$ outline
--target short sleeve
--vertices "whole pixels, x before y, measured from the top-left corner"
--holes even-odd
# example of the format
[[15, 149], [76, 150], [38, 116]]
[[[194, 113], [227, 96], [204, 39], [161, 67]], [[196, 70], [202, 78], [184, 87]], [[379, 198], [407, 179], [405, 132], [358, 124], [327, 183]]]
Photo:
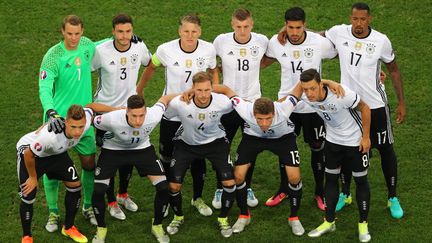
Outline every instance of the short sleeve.
[[395, 58], [394, 49], [393, 51], [392, 45], [389, 39], [388, 39], [386, 35], [383, 42], [383, 45], [381, 54], [380, 58], [384, 63], [388, 63], [392, 62]]

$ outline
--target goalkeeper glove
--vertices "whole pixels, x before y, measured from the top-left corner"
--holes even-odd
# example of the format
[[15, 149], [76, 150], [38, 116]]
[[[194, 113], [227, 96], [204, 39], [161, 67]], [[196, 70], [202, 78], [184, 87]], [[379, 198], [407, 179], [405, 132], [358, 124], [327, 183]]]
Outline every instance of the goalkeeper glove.
[[59, 115], [54, 109], [49, 109], [46, 113], [47, 116], [49, 120], [48, 123], [48, 131], [51, 132], [53, 131], [56, 134], [63, 132], [65, 128], [64, 119], [64, 118]]

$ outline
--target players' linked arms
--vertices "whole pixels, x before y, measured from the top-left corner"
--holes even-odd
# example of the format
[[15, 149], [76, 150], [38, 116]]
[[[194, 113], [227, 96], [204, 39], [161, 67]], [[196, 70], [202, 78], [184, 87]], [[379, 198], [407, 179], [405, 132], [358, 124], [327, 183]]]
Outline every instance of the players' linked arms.
[[360, 142], [359, 151], [363, 153], [367, 153], [370, 149], [371, 148], [370, 133], [371, 113], [369, 106], [362, 100], [360, 100], [356, 108], [356, 110], [361, 111], [363, 134]]
[[221, 94], [223, 94], [229, 98], [230, 98], [237, 95], [234, 91], [227, 86], [223, 85], [213, 85], [213, 92]]
[[35, 158], [33, 153], [28, 147], [24, 152], [24, 161], [29, 177], [21, 186], [20, 184], [22, 195], [26, 196], [31, 192], [37, 187], [37, 175], [35, 167]]
[[329, 87], [332, 93], [336, 94], [337, 98], [346, 96], [345, 95], [345, 91], [342, 86], [338, 83], [334, 81], [325, 79], [322, 79], [323, 84]]

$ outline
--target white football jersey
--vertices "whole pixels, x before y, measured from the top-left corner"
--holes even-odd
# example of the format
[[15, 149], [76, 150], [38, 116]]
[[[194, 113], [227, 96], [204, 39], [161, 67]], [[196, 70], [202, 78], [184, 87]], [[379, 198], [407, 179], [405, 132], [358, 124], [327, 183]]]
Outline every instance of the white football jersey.
[[317, 102], [311, 102], [305, 98], [304, 101], [310, 105], [324, 121], [326, 128], [326, 140], [332, 143], [347, 146], [359, 146], [362, 135], [362, 125], [361, 116], [357, 110], [355, 110], [360, 100], [360, 96], [347, 87], [342, 85], [345, 91], [345, 96], [341, 98], [337, 98], [337, 96], [325, 87], [327, 90], [327, 95], [323, 101]]
[[165, 104], [158, 102], [153, 106], [148, 108], [145, 115], [144, 122], [141, 127], [135, 128], [129, 125], [127, 120], [126, 109], [122, 109], [96, 116], [94, 120], [94, 126], [101, 130], [107, 131], [104, 136], [104, 140], [102, 148], [113, 150], [134, 150], [148, 148], [151, 144], [149, 140], [149, 136], [152, 131], [159, 123], [165, 110]]
[[92, 122], [93, 112], [90, 108], [84, 108], [86, 116], [86, 122], [83, 134], [77, 139], [71, 138], [67, 138], [64, 132], [62, 133], [56, 134], [53, 132], [48, 132], [47, 123], [41, 128], [36, 131], [31, 132], [23, 136], [18, 142], [16, 146], [18, 151], [20, 146], [29, 145], [30, 150], [38, 157], [46, 157], [59, 154], [66, 152], [69, 148], [73, 147], [78, 144], [81, 138], [90, 127]]
[[351, 31], [352, 25], [337, 25], [326, 31], [325, 36], [333, 42], [338, 52], [341, 72], [341, 83], [347, 86], [357, 93], [371, 109], [383, 107], [387, 104], [387, 97], [380, 80], [381, 62], [388, 63], [392, 62], [395, 57], [390, 40], [383, 34], [370, 28], [370, 34], [366, 37], [361, 39], [354, 36]]
[[92, 62], [92, 70], [97, 70], [99, 74], [97, 89], [94, 97], [94, 101], [100, 103], [113, 106], [126, 106], [127, 99], [132, 95], [136, 94], [136, 87], [140, 66], [147, 66], [151, 59], [151, 54], [143, 41], [135, 37], [131, 42], [130, 48], [126, 51], [121, 51], [117, 50], [114, 44], [114, 40], [109, 40], [96, 46], [96, 50]]
[[222, 64], [222, 68], [223, 84], [229, 87], [240, 97], [249, 101], [253, 101], [260, 97], [261, 97], [260, 78], [260, 63], [262, 58], [266, 51], [268, 43], [268, 39], [266, 36], [252, 32], [250, 40], [246, 43], [242, 44], [237, 42], [234, 38], [234, 32], [218, 35], [213, 43], [216, 50], [216, 54], [221, 58]]
[[220, 120], [223, 115], [232, 111], [233, 110], [231, 102], [225, 95], [213, 93], [210, 103], [207, 107], [203, 108], [196, 106], [194, 102], [192, 101], [188, 104], [180, 100], [180, 96], [175, 97], [169, 104], [165, 115], [168, 119], [175, 116], [179, 118], [182, 124], [179, 128], [174, 139], [180, 139], [190, 145], [198, 145], [207, 144], [219, 138], [225, 137], [226, 134]]
[[291, 114], [298, 102], [297, 98], [291, 96], [287, 97], [284, 102], [274, 102], [275, 114], [271, 125], [267, 131], [262, 131], [257, 122], [255, 117], [253, 113], [253, 103], [245, 101], [237, 96], [231, 98], [232, 103], [234, 108], [241, 117], [242, 117], [245, 122], [244, 133], [252, 136], [271, 139], [281, 138], [284, 135], [294, 132], [294, 125], [289, 118]]
[[[281, 45], [277, 39], [277, 35], [275, 35], [270, 39], [266, 54], [267, 57], [277, 59], [281, 66], [281, 85], [277, 97], [282, 98], [289, 94], [290, 92], [300, 80], [300, 74], [305, 70], [312, 68], [316, 69], [321, 74], [321, 63], [322, 59], [327, 59], [334, 58], [337, 54], [337, 53], [331, 42], [317, 33], [306, 31], [305, 34], [305, 38], [303, 42], [299, 44], [291, 44], [288, 39], [286, 45]], [[302, 102], [299, 103], [294, 112], [299, 113], [310, 113], [314, 112], [312, 109]]]
[[[157, 59], [165, 68], [165, 76], [166, 84], [163, 95], [184, 92], [192, 87], [192, 79], [193, 75], [200, 71], [205, 71], [209, 68], [212, 69], [216, 68], [216, 52], [212, 44], [202, 40], [198, 40], [198, 46], [193, 52], [185, 52], [180, 46], [180, 38], [160, 45], [157, 49], [155, 55]], [[153, 62], [156, 66], [158, 64]]]

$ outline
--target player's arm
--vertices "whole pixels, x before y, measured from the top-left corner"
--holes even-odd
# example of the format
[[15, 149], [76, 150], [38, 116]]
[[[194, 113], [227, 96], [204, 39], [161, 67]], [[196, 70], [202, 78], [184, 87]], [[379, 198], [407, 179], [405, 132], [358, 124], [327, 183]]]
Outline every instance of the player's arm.
[[393, 62], [387, 63], [386, 62], [386, 66], [389, 72], [392, 83], [396, 93], [399, 104], [397, 108], [397, 113], [396, 122], [398, 123], [402, 123], [405, 119], [406, 114], [404, 94], [402, 77], [401, 76], [400, 71], [396, 62], [396, 60], [391, 61]]
[[338, 83], [334, 81], [325, 79], [323, 79], [320, 81], [324, 83], [323, 84], [329, 87], [332, 93], [333, 92], [337, 97], [341, 97], [345, 96], [345, 91], [342, 86]]
[[213, 85], [213, 92], [223, 94], [229, 98], [233, 97], [237, 95], [232, 89], [227, 86], [223, 85]]
[[33, 153], [30, 149], [31, 148], [27, 148], [24, 152], [24, 160], [27, 172], [28, 172], [29, 178], [21, 185], [21, 189], [22, 193], [26, 196], [31, 192], [33, 191], [33, 189], [37, 187], [37, 175], [35, 165], [35, 157]]
[[260, 64], [260, 68], [263, 69], [269, 66], [274, 63], [274, 62], [278, 60], [277, 59], [269, 57], [265, 55], [264, 55], [262, 59], [261, 60]]
[[115, 107], [106, 105], [99, 103], [92, 103], [88, 104], [84, 107], [92, 109], [94, 112], [99, 113], [104, 113], [113, 111], [121, 109], [123, 109], [126, 107]]
[[157, 67], [161, 65], [161, 64], [157, 57], [156, 58], [156, 54], [153, 54], [152, 59], [148, 66], [145, 69], [137, 86], [136, 89], [137, 94], [142, 96], [144, 88], [146, 87], [148, 82], [151, 78], [156, 70]]
[[170, 95], [166, 95], [159, 98], [159, 100], [157, 101], [162, 103], [167, 107], [171, 100], [175, 97], [179, 95], [180, 94], [168, 94]]
[[362, 119], [362, 124], [363, 132], [362, 137], [360, 142], [359, 151], [363, 153], [367, 153], [370, 149], [371, 145], [370, 138], [370, 132], [371, 116], [371, 112], [369, 107], [364, 101], [360, 99], [360, 100], [357, 106], [356, 105], [356, 110], [360, 111]]
[[208, 73], [211, 74], [212, 78], [212, 84], [214, 85], [218, 85], [219, 83], [219, 74], [218, 67], [216, 67], [212, 69], [209, 68], [208, 71]]

